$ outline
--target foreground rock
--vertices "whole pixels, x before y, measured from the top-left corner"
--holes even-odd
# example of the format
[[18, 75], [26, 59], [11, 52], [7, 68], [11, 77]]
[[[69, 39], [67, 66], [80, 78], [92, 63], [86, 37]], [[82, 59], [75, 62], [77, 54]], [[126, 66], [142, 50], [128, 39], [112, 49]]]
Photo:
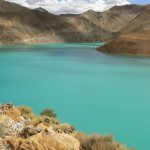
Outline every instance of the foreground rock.
[[139, 55], [147, 55], [145, 56], [149, 55], [150, 57], [150, 34], [130, 34], [128, 35], [123, 35], [119, 37], [107, 44], [101, 47], [97, 48], [98, 51], [109, 53], [122, 54]]
[[[43, 112], [41, 116], [36, 116], [29, 107], [23, 106], [16, 108], [12, 103], [8, 103], [10, 104], [0, 106], [0, 150], [129, 150], [129, 149], [115, 141], [114, 140], [112, 136], [102, 136], [98, 135], [92, 136], [88, 136], [75, 130], [75, 128], [74, 127], [70, 125], [65, 123], [63, 124], [59, 122], [56, 118], [50, 116], [54, 116], [53, 112], [46, 109], [48, 111], [45, 111], [47, 116], [43, 116]], [[49, 114], [47, 113], [50, 112]]]

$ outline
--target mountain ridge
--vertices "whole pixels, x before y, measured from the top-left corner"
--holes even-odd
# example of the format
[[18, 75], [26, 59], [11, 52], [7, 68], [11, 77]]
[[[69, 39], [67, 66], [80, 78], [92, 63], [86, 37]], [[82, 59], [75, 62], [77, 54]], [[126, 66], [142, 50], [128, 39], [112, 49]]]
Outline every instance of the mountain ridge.
[[119, 35], [111, 41], [105, 44], [105, 45], [96, 49], [99, 51], [109, 53], [122, 54], [139, 55], [150, 56], [150, 18], [150, 5], [147, 5], [143, 11], [139, 14], [125, 26], [119, 31]]
[[45, 43], [60, 42], [97, 42], [99, 41], [106, 42], [111, 40], [118, 36], [119, 30], [127, 24], [141, 12], [146, 7], [144, 6], [136, 5], [132, 5], [116, 6], [107, 11], [101, 12], [95, 12], [90, 10], [82, 14], [55, 15], [48, 12], [42, 8], [32, 9], [27, 8], [14, 3], [9, 2], [1, 0], [0, 3], [0, 45], [17, 44]]

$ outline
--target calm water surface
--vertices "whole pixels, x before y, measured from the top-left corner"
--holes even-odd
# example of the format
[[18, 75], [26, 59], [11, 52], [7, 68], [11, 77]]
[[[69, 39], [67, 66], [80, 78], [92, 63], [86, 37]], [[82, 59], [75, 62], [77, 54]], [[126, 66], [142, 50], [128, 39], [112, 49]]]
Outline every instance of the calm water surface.
[[71, 123], [79, 129], [89, 133], [94, 133], [96, 132], [104, 134], [110, 133], [115, 135], [115, 138], [128, 146], [135, 147], [139, 150], [150, 150], [150, 117], [149, 119], [150, 111], [150, 58], [125, 56], [108, 55], [95, 51], [95, 47], [101, 43], [91, 43], [85, 44], [55, 44], [43, 45], [21, 46], [0, 47], [0, 99], [2, 103], [6, 103], [12, 101], [17, 105], [21, 105], [23, 104], [28, 105], [33, 108], [34, 111], [38, 113], [44, 108], [49, 107], [55, 110], [60, 120]]

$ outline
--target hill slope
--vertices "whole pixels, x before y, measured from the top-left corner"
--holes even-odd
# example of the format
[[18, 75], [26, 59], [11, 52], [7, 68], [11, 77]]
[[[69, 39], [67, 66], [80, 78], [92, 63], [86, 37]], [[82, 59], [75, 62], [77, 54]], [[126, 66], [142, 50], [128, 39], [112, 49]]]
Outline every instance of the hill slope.
[[149, 55], [150, 57], [150, 34], [139, 34], [131, 33], [133, 34], [122, 35], [115, 39], [109, 43], [103, 46], [98, 48], [97, 50], [103, 52], [119, 54], [124, 54], [141, 55]]
[[142, 12], [145, 6], [131, 5], [120, 6], [116, 6], [107, 11], [101, 13], [99, 12], [95, 12], [90, 10], [80, 15], [59, 15], [59, 16], [51, 14], [43, 9], [41, 8], [36, 9], [32, 10], [21, 6], [20, 5], [0, 0], [0, 44], [5, 44], [28, 43], [36, 43], [59, 42], [89, 42], [104, 41], [108, 41], [112, 39], [117, 35], [119, 30], [126, 25], [137, 16]]
[[53, 112], [49, 109], [45, 109], [39, 116], [35, 115], [29, 107], [25, 106], [16, 107], [10, 103], [6, 105], [0, 105], [0, 150], [56, 150], [132, 150], [127, 148], [121, 144], [115, 141], [112, 136], [105, 136], [97, 135], [89, 136], [76, 130], [75, 129], [74, 127], [68, 124], [59, 122]]
[[121, 34], [136, 33], [150, 33], [150, 18], [149, 20], [150, 16], [150, 5], [148, 6], [138, 15], [124, 27], [120, 30]]
[[139, 15], [138, 15], [128, 24], [119, 31], [120, 32], [120, 36], [116, 38], [107, 44], [103, 46], [98, 48], [97, 50], [100, 51], [111, 53], [127, 54], [146, 55], [150, 55], [150, 17], [150, 5], [146, 7], [145, 8]]

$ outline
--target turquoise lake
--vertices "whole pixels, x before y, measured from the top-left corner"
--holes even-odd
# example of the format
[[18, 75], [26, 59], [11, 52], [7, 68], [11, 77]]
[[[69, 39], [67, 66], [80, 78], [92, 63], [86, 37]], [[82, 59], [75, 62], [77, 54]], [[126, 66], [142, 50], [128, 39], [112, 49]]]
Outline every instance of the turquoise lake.
[[23, 46], [7, 46], [0, 47], [0, 102], [5, 103], [13, 101], [17, 105], [27, 105], [33, 108], [34, 112], [39, 113], [45, 108], [49, 107], [55, 110], [59, 118], [63, 122], [67, 122], [73, 125], [78, 129], [88, 133], [113, 134], [118, 141], [130, 147], [134, 147], [138, 150], [150, 150], [150, 66], [150, 58], [146, 57], [121, 56], [104, 54], [96, 51], [95, 48], [101, 44], [99, 43], [85, 43], [81, 44], [77, 43], [71, 44], [52, 44]]

